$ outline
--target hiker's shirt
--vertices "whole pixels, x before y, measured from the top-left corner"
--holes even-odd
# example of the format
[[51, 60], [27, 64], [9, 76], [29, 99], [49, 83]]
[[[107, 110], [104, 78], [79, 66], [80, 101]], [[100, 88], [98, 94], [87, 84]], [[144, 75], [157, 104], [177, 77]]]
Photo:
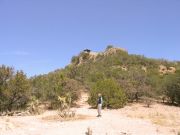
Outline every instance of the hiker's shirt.
[[102, 104], [103, 102], [103, 101], [102, 97], [98, 97], [98, 104]]

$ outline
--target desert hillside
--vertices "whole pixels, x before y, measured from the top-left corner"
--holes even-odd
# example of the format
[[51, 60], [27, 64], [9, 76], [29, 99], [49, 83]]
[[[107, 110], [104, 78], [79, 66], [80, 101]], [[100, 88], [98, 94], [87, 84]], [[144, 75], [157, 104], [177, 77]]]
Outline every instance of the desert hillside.
[[[131, 135], [177, 135], [180, 130], [180, 107], [180, 62], [176, 61], [169, 61], [161, 59], [154, 59], [139, 55], [131, 54], [126, 49], [109, 46], [102, 52], [96, 52], [86, 49], [77, 55], [72, 57], [71, 63], [62, 69], [58, 69], [47, 74], [35, 76], [28, 78], [23, 71], [17, 71], [13, 68], [4, 65], [0, 66], [0, 135], [59, 135], [70, 135], [74, 134], [81, 135]], [[97, 97], [100, 92], [102, 94], [103, 102], [103, 116], [100, 118], [97, 117]]]

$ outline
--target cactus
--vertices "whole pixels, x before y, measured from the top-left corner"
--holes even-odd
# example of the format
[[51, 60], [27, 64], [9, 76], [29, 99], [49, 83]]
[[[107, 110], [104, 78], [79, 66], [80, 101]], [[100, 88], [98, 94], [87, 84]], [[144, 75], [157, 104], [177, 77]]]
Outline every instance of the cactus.
[[65, 95], [67, 96], [65, 97], [58, 96], [59, 106], [60, 104], [58, 111], [58, 115], [62, 118], [71, 118], [75, 117], [75, 112], [70, 109], [71, 107], [71, 102], [72, 102], [70, 94], [69, 93]]

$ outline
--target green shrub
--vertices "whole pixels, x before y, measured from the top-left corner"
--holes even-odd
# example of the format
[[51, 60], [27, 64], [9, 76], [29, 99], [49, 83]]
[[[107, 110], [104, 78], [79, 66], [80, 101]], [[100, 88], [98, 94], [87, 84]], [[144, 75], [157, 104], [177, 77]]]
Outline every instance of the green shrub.
[[113, 45], [108, 45], [106, 48], [106, 50], [113, 48]]
[[103, 105], [104, 107], [113, 108], [119, 108], [123, 107], [126, 103], [127, 99], [126, 101], [126, 96], [124, 92], [115, 80], [111, 79], [107, 79], [99, 81], [95, 84], [94, 88], [90, 91], [90, 97], [88, 101], [90, 105], [94, 106], [97, 105], [97, 99], [98, 93], [101, 93], [103, 97]]
[[24, 71], [17, 71], [15, 74], [13, 68], [8, 67], [4, 66], [1, 66], [0, 69], [0, 110], [1, 112], [9, 110], [7, 111], [9, 111], [21, 109], [25, 108], [29, 100], [30, 92], [30, 87], [29, 82], [26, 76], [23, 72]]
[[75, 65], [79, 63], [79, 57], [77, 56], [73, 56], [71, 60], [71, 63], [75, 64]]
[[166, 86], [165, 91], [166, 96], [170, 98], [172, 104], [176, 103], [179, 104], [180, 104], [180, 71], [177, 71], [175, 74], [169, 75], [166, 77], [165, 86]]

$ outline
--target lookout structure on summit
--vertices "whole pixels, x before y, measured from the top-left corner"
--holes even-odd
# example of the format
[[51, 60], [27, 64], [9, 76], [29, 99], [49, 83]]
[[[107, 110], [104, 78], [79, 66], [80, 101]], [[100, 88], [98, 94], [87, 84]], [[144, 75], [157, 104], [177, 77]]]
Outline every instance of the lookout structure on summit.
[[92, 51], [88, 49], [85, 49], [84, 52], [89, 53]]

